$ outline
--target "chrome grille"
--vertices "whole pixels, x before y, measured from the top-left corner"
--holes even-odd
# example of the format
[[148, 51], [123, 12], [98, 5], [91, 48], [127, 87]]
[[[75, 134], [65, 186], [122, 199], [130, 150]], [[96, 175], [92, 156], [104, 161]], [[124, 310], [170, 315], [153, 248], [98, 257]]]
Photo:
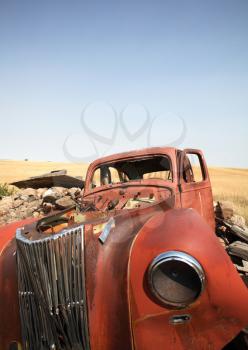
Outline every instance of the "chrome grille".
[[23, 346], [25, 350], [45, 350], [49, 349], [58, 350], [84, 350], [88, 349], [85, 292], [84, 284], [83, 225], [74, 229], [69, 230], [65, 230], [55, 235], [36, 240], [31, 240], [25, 237], [22, 230], [18, 230], [16, 235], [17, 245], [18, 280], [20, 312], [22, 328]]

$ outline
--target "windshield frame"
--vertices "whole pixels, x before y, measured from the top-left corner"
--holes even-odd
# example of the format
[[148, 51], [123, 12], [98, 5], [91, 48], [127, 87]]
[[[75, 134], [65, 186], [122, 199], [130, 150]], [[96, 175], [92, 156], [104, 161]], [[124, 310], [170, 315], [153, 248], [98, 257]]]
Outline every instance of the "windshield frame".
[[[175, 181], [175, 177], [172, 160], [170, 155], [162, 153], [155, 153], [157, 154], [152, 154], [129, 157], [122, 158], [110, 160], [103, 162], [97, 164], [90, 169], [89, 167], [89, 173], [86, 180], [85, 194], [92, 194], [92, 193], [119, 187], [124, 188], [131, 186], [145, 186], [166, 187], [170, 187]], [[156, 157], [163, 157], [167, 159], [169, 163], [170, 167], [171, 175], [171, 180], [161, 179], [132, 179], [127, 182], [121, 182], [110, 184], [98, 186], [92, 189], [90, 185], [91, 185], [95, 171], [102, 166], [107, 165], [110, 167], [116, 163], [126, 161], [135, 162], [135, 160], [143, 160], [155, 158]]]

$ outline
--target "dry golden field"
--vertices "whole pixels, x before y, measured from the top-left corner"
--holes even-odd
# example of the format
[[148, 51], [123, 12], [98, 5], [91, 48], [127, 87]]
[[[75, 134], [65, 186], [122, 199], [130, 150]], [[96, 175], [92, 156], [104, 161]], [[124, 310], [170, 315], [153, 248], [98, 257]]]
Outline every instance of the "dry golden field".
[[[213, 189], [214, 199], [217, 200], [229, 200], [233, 202], [237, 213], [245, 217], [248, 224], [248, 169], [222, 168], [217, 168], [210, 167], [209, 170]], [[68, 170], [68, 174], [78, 176], [85, 176], [87, 168], [87, 164], [60, 163], [54, 162], [41, 162], [0, 160], [0, 183], [9, 183], [18, 180], [24, 179], [33, 176], [40, 175], [53, 170], [66, 169]]]
[[246, 220], [246, 224], [248, 224], [248, 169], [224, 168], [209, 168], [214, 197], [215, 200], [229, 200], [234, 203], [236, 213], [245, 217]]
[[87, 169], [88, 165], [86, 164], [63, 163], [59, 162], [50, 162], [20, 161], [4, 160], [0, 160], [0, 183], [10, 183], [15, 181], [22, 180], [28, 178], [32, 176], [36, 176], [44, 174], [54, 170], [59, 170], [66, 169], [69, 175], [76, 176], [85, 176]]

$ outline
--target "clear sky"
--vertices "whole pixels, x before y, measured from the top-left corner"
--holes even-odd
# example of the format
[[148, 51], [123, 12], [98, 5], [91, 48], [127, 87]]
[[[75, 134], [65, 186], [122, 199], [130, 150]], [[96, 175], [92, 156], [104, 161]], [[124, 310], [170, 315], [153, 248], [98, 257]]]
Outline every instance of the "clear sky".
[[0, 0], [0, 158], [15, 159], [84, 161], [109, 153], [153, 145], [175, 145], [179, 147], [192, 147], [204, 149], [209, 165], [237, 167], [248, 167], [248, 0], [223, 0], [103, 1], [54, 1]]

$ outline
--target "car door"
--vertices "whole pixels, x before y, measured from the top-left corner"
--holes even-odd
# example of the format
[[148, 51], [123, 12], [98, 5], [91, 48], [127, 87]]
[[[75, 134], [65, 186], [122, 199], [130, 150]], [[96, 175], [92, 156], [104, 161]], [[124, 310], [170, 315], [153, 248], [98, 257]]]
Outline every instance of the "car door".
[[181, 208], [192, 208], [196, 210], [209, 224], [214, 230], [215, 226], [212, 190], [209, 176], [205, 160], [203, 154], [200, 150], [192, 149], [185, 149], [182, 153], [181, 151], [179, 170], [179, 186], [181, 202]]

